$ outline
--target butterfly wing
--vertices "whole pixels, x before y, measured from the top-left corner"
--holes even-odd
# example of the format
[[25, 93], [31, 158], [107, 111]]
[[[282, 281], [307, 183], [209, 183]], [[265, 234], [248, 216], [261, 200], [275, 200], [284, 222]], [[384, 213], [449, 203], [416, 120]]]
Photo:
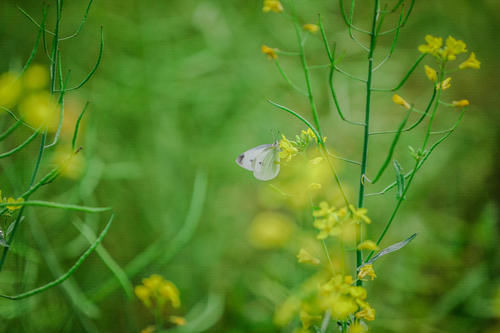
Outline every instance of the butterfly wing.
[[263, 151], [257, 156], [254, 165], [254, 170], [253, 168], [255, 178], [259, 180], [266, 181], [273, 179], [278, 175], [280, 170], [279, 157], [279, 150], [275, 143], [274, 145]]
[[264, 144], [253, 148], [243, 153], [237, 157], [236, 162], [238, 165], [245, 169], [252, 171], [254, 171], [254, 168], [257, 157], [262, 153], [272, 148], [273, 144]]

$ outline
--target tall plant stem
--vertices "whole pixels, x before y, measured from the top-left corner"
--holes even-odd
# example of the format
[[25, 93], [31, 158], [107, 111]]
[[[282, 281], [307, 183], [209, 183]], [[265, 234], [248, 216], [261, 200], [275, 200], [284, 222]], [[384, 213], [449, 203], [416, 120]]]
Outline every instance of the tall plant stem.
[[[368, 56], [368, 72], [366, 86], [366, 105], [365, 112], [364, 135], [362, 153], [360, 182], [358, 204], [358, 208], [362, 208], [364, 205], [365, 181], [365, 177], [367, 166], [369, 135], [369, 126], [371, 106], [372, 75], [373, 73], [373, 58], [376, 42], [376, 34], [377, 30], [376, 27], [379, 4], [379, 0], [375, 0], [373, 12], [372, 25], [370, 39], [370, 44]], [[356, 252], [356, 268], [362, 265], [363, 261], [362, 252], [357, 249]], [[359, 227], [356, 232], [356, 246], [361, 242], [361, 228]], [[362, 282], [359, 278], [356, 283], [358, 285], [362, 285]]]

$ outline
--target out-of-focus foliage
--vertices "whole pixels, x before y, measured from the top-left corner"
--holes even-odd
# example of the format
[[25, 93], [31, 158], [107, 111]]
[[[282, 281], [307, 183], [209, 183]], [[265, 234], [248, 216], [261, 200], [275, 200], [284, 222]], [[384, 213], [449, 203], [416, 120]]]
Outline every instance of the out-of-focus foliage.
[[[93, 65], [99, 48], [99, 26], [104, 26], [105, 46], [102, 64], [86, 88], [67, 97], [66, 116], [75, 120], [87, 99], [91, 101], [82, 135], [82, 159], [68, 175], [40, 193], [40, 198], [111, 205], [118, 214], [103, 244], [114, 260], [128, 272], [134, 286], [155, 272], [176, 284], [182, 300], [181, 313], [197, 325], [195, 331], [228, 332], [291, 332], [299, 323], [297, 314], [284, 329], [274, 324], [288, 322], [287, 316], [296, 306], [291, 294], [304, 293], [319, 279], [310, 268], [298, 266], [295, 256], [303, 246], [314, 254], [322, 253], [311, 241], [309, 197], [304, 194], [310, 181], [287, 181], [294, 169], [285, 170], [278, 180], [293, 194], [287, 198], [233, 163], [236, 156], [252, 146], [272, 142], [275, 130], [293, 136], [303, 125], [265, 102], [267, 98], [286, 102], [299, 110], [306, 110], [307, 100], [290, 89], [260, 50], [262, 44], [293, 51], [295, 35], [291, 23], [273, 13], [262, 15], [262, 1], [182, 0], [158, 1], [95, 1], [81, 35], [64, 44], [63, 68], [71, 69], [70, 85], [77, 84]], [[417, 2], [392, 59], [375, 77], [375, 86], [392, 87], [419, 55], [417, 48], [426, 34], [455, 37], [466, 41], [481, 61], [481, 70], [456, 72], [450, 98], [470, 100], [471, 105], [460, 128], [438, 150], [421, 171], [383, 245], [389, 245], [417, 231], [418, 237], [405, 249], [377, 261], [377, 283], [369, 288], [370, 302], [377, 311], [372, 332], [498, 332], [500, 328], [500, 285], [498, 211], [500, 198], [498, 110], [500, 5], [497, 1], [444, 0], [432, 2]], [[0, 331], [19, 332], [138, 332], [154, 320], [135, 297], [130, 300], [98, 256], [93, 255], [64, 286], [22, 302], [0, 301]], [[40, 244], [40, 237], [45, 237], [64, 268], [90, 244], [77, 228], [69, 232], [73, 224], [97, 225], [92, 217], [55, 214], [48, 210], [24, 224], [5, 269], [0, 275], [0, 291], [16, 293], [42, 284], [58, 275], [45, 264], [53, 259]], [[0, 4], [0, 73], [19, 70], [30, 52], [37, 30], [15, 7], [20, 6], [38, 20], [41, 16], [41, 2], [4, 0]], [[304, 23], [315, 23], [320, 12], [329, 36], [343, 56], [342, 67], [359, 76], [366, 72], [365, 54], [354, 46], [340, 17], [337, 1], [297, 1], [299, 14]], [[340, 123], [327, 92], [327, 71], [314, 71], [320, 117], [331, 149], [346, 157], [359, 160], [361, 131]], [[171, 258], [167, 250], [187, 222], [194, 182], [199, 171], [208, 174], [207, 193], [194, 237]], [[27, 180], [36, 144], [14, 159], [0, 164], [1, 190], [10, 193], [14, 186], [8, 179]], [[360, 118], [364, 102], [362, 85], [337, 77], [338, 95], [349, 115]], [[374, 101], [374, 129], [394, 128], [400, 120], [401, 108], [391, 106], [391, 94], [378, 94]], [[367, 204], [373, 222], [370, 227], [375, 238], [391, 210], [393, 191], [384, 196], [369, 198]], [[414, 103], [428, 98], [429, 85], [422, 66], [400, 93]], [[76, 29], [87, 5], [84, 0], [64, 2], [62, 31], [68, 35]], [[318, 35], [312, 35], [306, 44], [310, 63], [328, 63]], [[380, 164], [391, 138], [375, 138], [370, 144], [370, 167]], [[302, 80], [298, 60], [283, 57], [282, 63], [294, 81]], [[341, 175], [346, 184], [357, 184], [358, 168], [341, 163]], [[146, 249], [157, 240], [150, 261], [134, 272], [129, 263], [146, 253]], [[357, 25], [367, 25], [371, 6], [358, 4]], [[441, 109], [444, 114], [437, 124], [447, 128], [456, 115], [452, 109]], [[20, 135], [0, 145], [4, 152], [21, 139]], [[41, 47], [35, 60], [39, 64], [49, 64]], [[0, 114], [2, 130], [10, 126], [10, 117]], [[390, 37], [380, 41], [381, 51], [392, 43]], [[59, 158], [57, 153], [41, 167], [47, 168]], [[394, 181], [388, 173], [380, 184]], [[412, 143], [403, 138], [402, 147]], [[326, 177], [318, 169], [316, 177]]]

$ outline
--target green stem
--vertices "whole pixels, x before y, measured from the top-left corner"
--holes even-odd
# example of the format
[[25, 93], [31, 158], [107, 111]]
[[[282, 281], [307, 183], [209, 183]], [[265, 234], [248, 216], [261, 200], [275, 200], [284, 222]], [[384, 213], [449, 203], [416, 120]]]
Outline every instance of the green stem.
[[[364, 135], [362, 154], [361, 165], [360, 181], [358, 203], [358, 208], [362, 208], [364, 205], [364, 194], [365, 190], [364, 179], [366, 173], [368, 152], [369, 134], [369, 126], [370, 116], [372, 83], [373, 65], [373, 57], [376, 41], [376, 36], [377, 16], [379, 4], [379, 0], [375, 0], [373, 12], [372, 24], [370, 40], [370, 47], [368, 57], [368, 73], [366, 87], [366, 107], [365, 112]], [[356, 267], [360, 267], [363, 262], [362, 254], [361, 250], [357, 249], [356, 250]], [[356, 234], [356, 248], [361, 241], [361, 231], [358, 227]], [[362, 286], [362, 280], [357, 280], [355, 285]]]
[[319, 119], [312, 91], [312, 86], [311, 86], [309, 69], [307, 63], [304, 50], [300, 28], [297, 18], [294, 5], [292, 3], [292, 12], [296, 34], [299, 47], [299, 54], [301, 61], [304, 73], [307, 91], [307, 95], [310, 105], [313, 117], [314, 123], [319, 134], [318, 140], [322, 142], [322, 134], [320, 126]]
[[440, 71], [438, 78], [437, 83], [436, 83], [439, 88], [437, 91], [436, 102], [434, 105], [433, 111], [432, 111], [428, 125], [423, 145], [422, 146], [422, 150], [424, 150], [428, 142], [432, 128], [433, 120], [434, 122], [435, 115], [439, 106], [441, 92], [442, 92], [441, 82], [443, 81], [445, 69], [445, 64], [444, 62], [441, 66]]

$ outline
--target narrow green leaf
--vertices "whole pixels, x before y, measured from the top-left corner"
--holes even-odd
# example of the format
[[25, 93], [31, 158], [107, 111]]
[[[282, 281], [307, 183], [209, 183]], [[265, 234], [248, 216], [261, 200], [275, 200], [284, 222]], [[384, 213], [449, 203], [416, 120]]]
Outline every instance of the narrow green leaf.
[[363, 265], [370, 264], [371, 264], [378, 259], [383, 256], [388, 254], [399, 250], [405, 246], [414, 239], [417, 235], [416, 233], [411, 236], [405, 240], [402, 241], [394, 244], [382, 250], [374, 256], [367, 262]]
[[401, 165], [399, 164], [397, 160], [393, 160], [393, 164], [396, 174], [396, 181], [397, 187], [396, 198], [399, 200], [402, 196], [404, 191], [405, 181], [405, 177], [402, 171]]

